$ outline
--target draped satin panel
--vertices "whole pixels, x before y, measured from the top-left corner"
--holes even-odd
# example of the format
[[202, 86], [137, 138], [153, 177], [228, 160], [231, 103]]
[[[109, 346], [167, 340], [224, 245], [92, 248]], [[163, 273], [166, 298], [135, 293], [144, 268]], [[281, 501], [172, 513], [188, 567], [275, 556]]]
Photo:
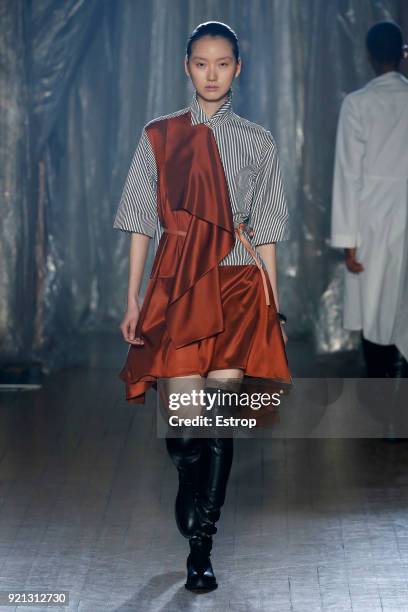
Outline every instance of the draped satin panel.
[[[158, 165], [161, 222], [163, 226], [172, 229], [186, 229], [186, 235], [182, 240], [181, 252], [175, 265], [175, 274], [166, 314], [168, 332], [177, 348], [220, 332], [224, 329], [219, 283], [218, 264], [234, 246], [234, 229], [226, 179], [215, 139], [211, 129], [204, 125], [192, 126], [190, 112], [181, 116], [154, 123], [147, 128]], [[166, 268], [167, 259], [174, 256], [174, 252], [165, 247], [160, 257], [161, 261], [156, 273], [159, 277], [161, 265]], [[181, 227], [176, 216], [178, 210], [185, 210], [190, 216], [187, 228]], [[209, 304], [203, 313], [202, 304]]]

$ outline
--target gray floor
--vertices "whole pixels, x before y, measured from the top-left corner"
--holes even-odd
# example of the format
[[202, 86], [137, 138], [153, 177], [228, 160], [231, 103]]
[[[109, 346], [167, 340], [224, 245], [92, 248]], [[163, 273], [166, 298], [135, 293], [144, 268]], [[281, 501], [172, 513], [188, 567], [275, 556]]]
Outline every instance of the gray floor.
[[[164, 441], [156, 437], [154, 422], [155, 391], [144, 407], [126, 405], [117, 372], [126, 349], [118, 339], [101, 337], [84, 342], [82, 367], [67, 369], [50, 377], [40, 392], [0, 394], [0, 464], [1, 486], [0, 525], [0, 590], [69, 590], [71, 610], [112, 610], [145, 612], [195, 610], [220, 611], [311, 612], [319, 610], [342, 612], [408, 611], [408, 443], [388, 443], [381, 440], [311, 439], [235, 440], [235, 455], [227, 497], [211, 557], [220, 588], [210, 594], [194, 595], [184, 589], [187, 542], [178, 532], [172, 514], [178, 476], [165, 451]], [[360, 374], [355, 356], [346, 359], [322, 360], [320, 372], [337, 373]], [[293, 342], [289, 356], [296, 375], [307, 375], [307, 346]], [[40, 610], [46, 607], [19, 606], [18, 610]]]

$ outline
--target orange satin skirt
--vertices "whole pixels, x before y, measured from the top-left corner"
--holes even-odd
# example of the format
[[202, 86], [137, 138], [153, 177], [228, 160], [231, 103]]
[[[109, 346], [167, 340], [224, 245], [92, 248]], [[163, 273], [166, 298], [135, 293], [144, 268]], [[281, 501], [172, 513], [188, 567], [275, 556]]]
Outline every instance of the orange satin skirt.
[[[152, 385], [157, 391], [157, 378], [199, 374], [205, 378], [210, 370], [241, 368], [244, 372], [244, 381], [247, 377], [291, 384], [291, 379], [284, 342], [268, 275], [266, 277], [272, 302], [267, 306], [261, 273], [256, 265], [220, 265], [219, 269], [221, 294], [224, 319], [224, 330], [218, 334], [176, 349], [168, 335], [165, 323], [165, 312], [172, 284], [172, 278], [150, 278], [142, 308], [143, 320], [140, 331], [144, 342], [143, 346], [130, 344], [125, 364], [118, 377], [126, 383], [126, 400], [131, 403], [144, 404], [145, 393]], [[212, 306], [205, 302], [202, 306], [204, 312]]]

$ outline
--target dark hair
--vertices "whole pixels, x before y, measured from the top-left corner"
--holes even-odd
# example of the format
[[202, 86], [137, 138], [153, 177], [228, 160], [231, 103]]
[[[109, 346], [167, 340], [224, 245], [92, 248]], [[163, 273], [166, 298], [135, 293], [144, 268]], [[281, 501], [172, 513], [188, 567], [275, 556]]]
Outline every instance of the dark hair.
[[403, 38], [401, 28], [394, 21], [382, 21], [377, 23], [368, 30], [366, 38], [366, 45], [373, 58], [380, 63], [386, 63], [390, 62], [398, 64], [403, 55]]
[[199, 24], [194, 30], [187, 41], [186, 53], [188, 60], [190, 57], [193, 43], [204, 36], [208, 35], [213, 36], [221, 36], [227, 39], [231, 43], [234, 56], [238, 62], [239, 56], [239, 45], [237, 35], [227, 24], [216, 21], [210, 21]]

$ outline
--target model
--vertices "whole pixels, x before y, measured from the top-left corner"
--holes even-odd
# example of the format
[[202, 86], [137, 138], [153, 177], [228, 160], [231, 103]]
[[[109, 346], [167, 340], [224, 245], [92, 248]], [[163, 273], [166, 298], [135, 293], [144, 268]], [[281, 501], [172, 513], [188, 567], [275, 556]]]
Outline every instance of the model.
[[343, 326], [348, 330], [360, 330], [368, 377], [404, 377], [408, 376], [407, 310], [405, 304], [399, 306], [400, 289], [407, 272], [407, 262], [404, 258], [404, 244], [407, 228], [408, 174], [408, 151], [406, 146], [408, 134], [408, 80], [400, 72], [401, 61], [407, 54], [401, 28], [393, 21], [383, 21], [371, 26], [366, 36], [367, 57], [376, 76], [364, 87], [347, 95], [342, 102], [337, 130], [331, 226], [331, 246], [344, 248], [345, 262]]
[[[267, 129], [236, 114], [232, 106], [232, 82], [239, 76], [242, 63], [236, 34], [227, 24], [211, 21], [199, 25], [188, 39], [185, 60], [185, 71], [195, 89], [189, 106], [151, 121], [144, 126], [126, 181], [114, 223], [115, 228], [131, 233], [128, 305], [121, 326], [123, 337], [130, 345], [125, 365], [119, 375], [126, 385], [126, 400], [137, 405], [143, 403], [146, 390], [164, 382], [167, 393], [190, 380], [195, 389], [205, 387], [207, 398], [216, 395], [221, 408], [222, 391], [246, 376], [290, 383], [291, 379], [285, 349], [284, 315], [279, 312], [277, 288], [275, 243], [288, 238], [288, 211], [275, 141]], [[212, 540], [224, 501], [233, 457], [233, 437], [198, 437], [188, 426], [180, 437], [166, 436], [167, 451], [178, 470], [179, 484], [175, 507], [177, 525], [183, 536], [189, 538], [190, 551], [187, 560], [187, 588], [191, 590], [213, 590], [217, 585], [210, 558]], [[149, 239], [156, 236], [156, 252], [142, 306], [138, 300]], [[188, 414], [199, 414], [202, 407], [196, 408]]]

